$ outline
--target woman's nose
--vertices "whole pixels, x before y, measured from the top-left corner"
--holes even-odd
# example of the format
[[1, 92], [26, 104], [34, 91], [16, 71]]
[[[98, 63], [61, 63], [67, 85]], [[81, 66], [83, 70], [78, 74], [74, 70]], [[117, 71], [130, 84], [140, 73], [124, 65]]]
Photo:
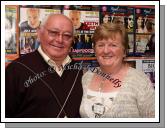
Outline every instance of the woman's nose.
[[108, 45], [104, 46], [104, 53], [106, 54], [110, 52], [108, 51], [110, 51], [108, 46], [106, 46]]

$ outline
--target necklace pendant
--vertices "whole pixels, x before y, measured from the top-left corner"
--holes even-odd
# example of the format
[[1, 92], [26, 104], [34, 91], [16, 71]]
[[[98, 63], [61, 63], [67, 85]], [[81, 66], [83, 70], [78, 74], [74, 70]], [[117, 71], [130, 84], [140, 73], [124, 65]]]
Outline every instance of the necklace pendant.
[[95, 118], [100, 118], [105, 112], [105, 106], [101, 103], [94, 103], [92, 106], [92, 110], [95, 115]]

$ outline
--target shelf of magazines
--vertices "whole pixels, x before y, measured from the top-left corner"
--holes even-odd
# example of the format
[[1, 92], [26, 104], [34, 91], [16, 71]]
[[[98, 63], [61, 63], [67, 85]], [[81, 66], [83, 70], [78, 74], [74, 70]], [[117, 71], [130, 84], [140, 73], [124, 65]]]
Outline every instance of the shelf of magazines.
[[130, 58], [125, 60], [130, 66], [137, 69], [138, 70], [142, 71], [149, 77], [151, 82], [152, 82], [154, 87], [155, 87], [154, 83], [155, 85], [155, 57], [139, 57], [141, 58], [137, 57], [130, 57]]
[[126, 61], [141, 60], [155, 60], [155, 57], [136, 57], [130, 56], [132, 57], [126, 57], [125, 60]]

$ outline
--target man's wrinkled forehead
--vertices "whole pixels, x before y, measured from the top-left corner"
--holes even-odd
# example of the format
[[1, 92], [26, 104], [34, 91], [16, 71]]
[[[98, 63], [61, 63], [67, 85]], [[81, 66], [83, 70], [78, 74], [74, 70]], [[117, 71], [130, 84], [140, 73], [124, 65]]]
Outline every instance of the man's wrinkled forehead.
[[56, 28], [57, 30], [57, 27], [60, 31], [62, 29], [69, 30], [67, 31], [73, 33], [73, 24], [71, 20], [67, 17], [63, 15], [52, 15], [45, 21], [47, 22], [43, 25], [46, 27], [52, 29], [50, 28], [55, 29]]

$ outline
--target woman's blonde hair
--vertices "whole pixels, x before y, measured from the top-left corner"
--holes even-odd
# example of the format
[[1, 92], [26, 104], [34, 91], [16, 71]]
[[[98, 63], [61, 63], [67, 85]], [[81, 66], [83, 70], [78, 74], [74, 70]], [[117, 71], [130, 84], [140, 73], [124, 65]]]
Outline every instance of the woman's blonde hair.
[[104, 23], [100, 25], [96, 28], [96, 29], [92, 39], [93, 41], [94, 46], [95, 46], [97, 41], [104, 39], [110, 39], [108, 38], [115, 39], [116, 35], [119, 33], [121, 35], [122, 39], [122, 44], [125, 50], [126, 55], [128, 51], [128, 44], [129, 42], [128, 35], [124, 26], [125, 25], [120, 24], [108, 23]]

